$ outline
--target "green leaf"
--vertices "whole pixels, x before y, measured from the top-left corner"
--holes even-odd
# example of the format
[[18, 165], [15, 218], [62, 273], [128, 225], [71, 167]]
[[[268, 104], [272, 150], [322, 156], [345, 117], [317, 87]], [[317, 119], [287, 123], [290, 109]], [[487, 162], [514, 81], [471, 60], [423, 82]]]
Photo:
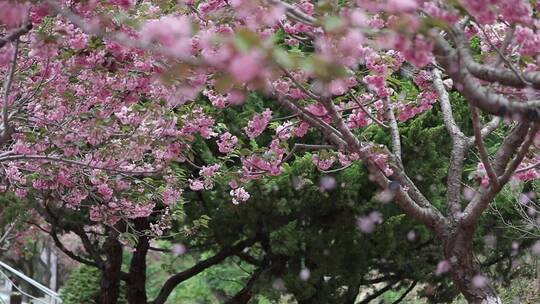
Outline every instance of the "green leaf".
[[258, 35], [250, 30], [246, 28], [242, 28], [237, 30], [236, 35], [234, 41], [235, 45], [240, 51], [244, 51], [245, 52], [249, 50], [255, 46], [259, 45], [260, 41], [260, 39]]

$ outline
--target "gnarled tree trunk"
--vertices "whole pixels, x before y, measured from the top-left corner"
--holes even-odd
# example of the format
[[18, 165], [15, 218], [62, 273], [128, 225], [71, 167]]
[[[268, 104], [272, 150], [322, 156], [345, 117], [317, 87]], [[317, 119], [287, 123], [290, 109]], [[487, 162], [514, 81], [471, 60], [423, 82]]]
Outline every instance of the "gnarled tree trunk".
[[482, 275], [478, 264], [474, 261], [473, 248], [472, 248], [474, 228], [459, 228], [443, 240], [444, 256], [450, 264], [450, 276], [457, 289], [463, 294], [469, 303], [480, 304], [503, 304], [486, 276]]
[[146, 285], [146, 258], [149, 248], [149, 240], [147, 236], [143, 234], [144, 230], [149, 228], [148, 221], [142, 218], [135, 219], [135, 228], [142, 234], [138, 237], [138, 241], [133, 254], [129, 270], [129, 276], [127, 284], [127, 299], [129, 304], [147, 304]]
[[113, 235], [107, 238], [103, 246], [103, 252], [105, 253], [106, 257], [101, 273], [100, 282], [100, 293], [97, 298], [96, 302], [99, 304], [116, 304], [118, 300], [120, 293], [121, 269], [123, 256], [122, 255], [122, 246], [115, 236]]

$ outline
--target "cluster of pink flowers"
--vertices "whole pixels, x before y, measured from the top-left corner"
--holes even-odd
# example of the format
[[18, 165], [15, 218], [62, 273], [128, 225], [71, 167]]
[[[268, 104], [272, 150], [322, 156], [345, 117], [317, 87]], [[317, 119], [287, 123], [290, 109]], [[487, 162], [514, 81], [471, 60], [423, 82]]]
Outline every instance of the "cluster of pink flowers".
[[319, 154], [314, 154], [312, 157], [312, 162], [321, 170], [327, 170], [332, 167], [333, 164], [335, 163], [336, 159], [334, 156], [328, 156], [324, 158], [320, 158]]
[[349, 30], [340, 40], [337, 45], [337, 49], [341, 55], [340, 62], [346, 66], [353, 67], [359, 63], [368, 53], [368, 49], [364, 45], [365, 40], [364, 36], [360, 31], [356, 30]]
[[367, 126], [368, 125], [372, 122], [368, 115], [366, 114], [364, 110], [359, 109], [355, 109], [348, 118], [347, 125], [350, 129], [355, 129]]
[[[414, 75], [414, 82], [422, 91], [417, 97], [416, 103], [412, 103], [406, 104], [403, 103], [398, 105], [400, 109], [398, 116], [398, 120], [405, 121], [419, 114], [431, 109], [433, 104], [437, 101], [438, 97], [437, 93], [436, 93], [432, 84], [432, 78], [429, 72], [423, 70]], [[445, 80], [444, 85], [451, 88], [452, 84], [451, 81]]]
[[176, 203], [180, 200], [182, 194], [182, 190], [177, 189], [170, 187], [166, 187], [162, 195], [163, 199], [163, 203], [168, 206], [170, 206]]
[[218, 142], [217, 142], [219, 150], [219, 152], [224, 153], [230, 153], [236, 146], [238, 142], [238, 138], [230, 133], [228, 132], [224, 132], [220, 137]]
[[267, 109], [260, 114], [255, 115], [248, 123], [247, 127], [245, 129], [246, 135], [251, 139], [253, 139], [257, 137], [263, 133], [263, 132], [267, 127], [272, 117], [272, 111], [269, 109]]
[[13, 57], [14, 51], [14, 49], [12, 45], [6, 45], [0, 52], [0, 68], [1, 68], [8, 65], [11, 61]]
[[207, 166], [203, 166], [199, 173], [200, 175], [201, 176], [209, 178], [214, 176], [217, 173], [221, 166], [219, 164], [215, 164], [213, 165]]
[[340, 152], [338, 152], [338, 157], [339, 161], [342, 166], [347, 166], [351, 164], [353, 162], [358, 160], [359, 159], [359, 155], [356, 153], [347, 154]]
[[0, 1], [0, 24], [4, 24], [8, 29], [14, 28], [21, 25], [26, 21], [28, 14], [29, 9], [29, 5], [24, 3], [18, 3], [14, 1]]
[[281, 157], [271, 156], [266, 158], [258, 155], [252, 155], [242, 159], [244, 174], [248, 179], [259, 179], [268, 174], [271, 175], [277, 175], [281, 173]]
[[201, 15], [201, 16], [205, 16], [218, 10], [225, 7], [227, 5], [227, 1], [221, 0], [211, 0], [207, 1], [204, 1], [199, 4], [197, 8]]
[[230, 191], [230, 195], [234, 198], [232, 200], [233, 204], [237, 205], [248, 200], [250, 198], [250, 194], [242, 187], [239, 187]]
[[393, 174], [393, 170], [389, 167], [388, 160], [388, 155], [383, 153], [378, 153], [380, 154], [375, 154], [371, 155], [371, 158], [379, 168], [379, 169], [383, 171], [386, 176], [390, 176]]
[[215, 123], [215, 119], [206, 115], [204, 111], [201, 107], [196, 107], [190, 114], [183, 117], [185, 124], [180, 131], [184, 136], [191, 136], [195, 134], [199, 134], [202, 138], [208, 139], [214, 136], [215, 134], [212, 129]]
[[246, 53], [241, 53], [235, 56], [231, 61], [229, 67], [229, 71], [235, 80], [242, 83], [250, 81], [257, 77], [263, 69], [263, 62], [264, 58], [262, 53], [257, 50], [253, 50]]
[[453, 23], [458, 22], [459, 18], [455, 12], [450, 11], [441, 9], [441, 8], [438, 3], [430, 2], [426, 1], [425, 3], [424, 1], [423, 7], [424, 11], [428, 13], [431, 16], [438, 19], [445, 21], [449, 23]]
[[501, 15], [501, 19], [509, 23], [531, 23], [532, 11], [529, 1], [521, 0], [493, 0], [487, 1], [461, 0], [464, 6], [480, 23], [487, 24], [491, 24], [497, 21], [499, 13]]
[[347, 77], [349, 78], [341, 79], [336, 79], [332, 80], [328, 86], [328, 91], [333, 95], [342, 95], [349, 91], [351, 88], [357, 85], [357, 82], [355, 77]]
[[481, 162], [480, 161], [477, 165], [477, 168], [475, 172], [473, 172], [472, 177], [476, 179], [479, 182], [482, 187], [488, 187], [490, 182], [489, 176], [488, 176], [483, 163]]
[[384, 76], [380, 75], [369, 75], [364, 77], [364, 81], [371, 89], [375, 91], [380, 98], [384, 98], [388, 97], [392, 95], [393, 91], [392, 89], [386, 86], [386, 82]]
[[184, 16], [164, 16], [157, 20], [152, 20], [145, 23], [142, 27], [140, 32], [141, 40], [145, 43], [149, 44], [155, 42], [159, 43], [164, 46], [163, 51], [168, 55], [178, 58], [185, 58], [191, 55], [191, 38], [192, 26], [190, 20]]
[[417, 85], [419, 89], [424, 90], [428, 89], [432, 87], [432, 78], [429, 72], [425, 70], [421, 70], [415, 75], [413, 79], [415, 84]]
[[430, 40], [419, 34], [415, 36], [415, 38], [412, 42], [410, 38], [404, 36], [398, 35], [396, 39], [394, 47], [402, 53], [405, 59], [420, 68], [425, 66], [433, 61], [433, 57], [432, 52], [433, 48], [433, 44]]
[[520, 53], [527, 56], [534, 56], [540, 52], [540, 33], [533, 31], [533, 29], [526, 27], [518, 26], [516, 29], [515, 34], [517, 42], [521, 45]]

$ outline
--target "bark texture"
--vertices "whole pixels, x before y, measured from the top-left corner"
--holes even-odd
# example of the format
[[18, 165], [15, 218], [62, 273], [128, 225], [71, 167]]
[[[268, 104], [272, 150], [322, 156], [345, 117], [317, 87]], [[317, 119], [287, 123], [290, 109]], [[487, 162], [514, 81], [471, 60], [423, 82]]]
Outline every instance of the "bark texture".
[[127, 299], [129, 304], [147, 304], [146, 285], [146, 258], [149, 248], [149, 238], [145, 235], [141, 233], [148, 227], [148, 220], [140, 218], [135, 220], [135, 228], [142, 234], [138, 237], [138, 241], [134, 251], [130, 265], [129, 272], [127, 294]]
[[455, 232], [450, 235], [447, 239], [443, 240], [443, 245], [444, 255], [446, 259], [450, 264], [450, 275], [454, 284], [458, 290], [462, 293], [469, 303], [480, 304], [503, 304], [497, 295], [495, 290], [491, 285], [487, 277], [481, 273], [479, 266], [474, 260], [473, 249], [473, 239], [474, 229], [468, 229], [458, 228]]
[[106, 240], [103, 246], [103, 251], [106, 257], [101, 273], [100, 282], [100, 293], [95, 301], [99, 304], [117, 304], [120, 293], [121, 270], [122, 260], [122, 246], [115, 236], [109, 236]]

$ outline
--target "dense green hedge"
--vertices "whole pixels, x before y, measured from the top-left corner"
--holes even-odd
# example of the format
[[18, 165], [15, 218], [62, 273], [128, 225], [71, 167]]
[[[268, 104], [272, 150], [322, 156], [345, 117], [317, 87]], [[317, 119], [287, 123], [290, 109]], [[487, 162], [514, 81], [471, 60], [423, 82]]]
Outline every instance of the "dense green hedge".
[[[90, 266], [82, 265], [73, 271], [60, 291], [61, 299], [62, 297], [63, 304], [94, 304], [99, 291], [99, 285], [100, 271], [96, 268]], [[121, 290], [122, 294], [118, 302], [120, 304], [127, 304], [125, 293], [125, 286], [123, 285]]]

